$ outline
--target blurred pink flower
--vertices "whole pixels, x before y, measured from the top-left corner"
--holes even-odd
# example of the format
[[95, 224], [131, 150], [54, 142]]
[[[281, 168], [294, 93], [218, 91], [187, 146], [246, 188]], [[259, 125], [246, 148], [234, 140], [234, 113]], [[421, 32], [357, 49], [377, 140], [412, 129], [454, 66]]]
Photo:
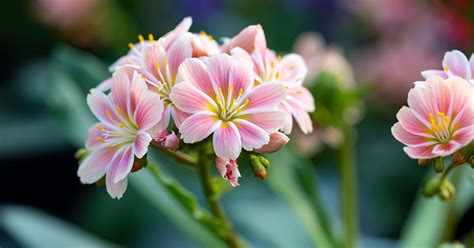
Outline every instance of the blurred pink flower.
[[93, 113], [100, 121], [89, 129], [89, 136], [86, 142], [86, 148], [93, 152], [81, 163], [77, 173], [83, 183], [94, 183], [106, 174], [106, 185], [108, 193], [114, 198], [121, 198], [127, 187], [127, 176], [131, 171], [135, 157], [142, 158], [147, 152], [149, 143], [153, 139], [147, 131], [159, 122], [163, 111], [163, 105], [158, 94], [148, 90], [147, 86], [141, 75], [135, 72], [132, 79], [123, 71], [119, 70], [112, 76], [112, 92], [108, 95], [97, 89], [92, 89], [87, 98], [88, 105]]
[[468, 144], [474, 139], [474, 86], [464, 79], [457, 77], [443, 79], [438, 76], [432, 76], [426, 80], [424, 87], [416, 87], [411, 90], [408, 95], [408, 103], [409, 107], [402, 107], [397, 115], [398, 122], [392, 128], [392, 133], [394, 137], [405, 145], [404, 150], [411, 158], [418, 159], [426, 159], [449, 156], [459, 149]]
[[421, 72], [422, 76], [426, 79], [432, 75], [437, 75], [445, 78], [457, 76], [465, 79], [469, 81], [474, 84], [473, 75], [474, 77], [474, 55], [473, 53], [468, 61], [467, 57], [463, 53], [457, 50], [453, 50], [445, 53], [442, 63], [443, 70], [426, 70]]
[[346, 88], [351, 88], [355, 86], [355, 81], [352, 67], [341, 52], [339, 48], [332, 46], [326, 46], [323, 38], [319, 34], [312, 32], [308, 32], [299, 36], [294, 45], [294, 51], [302, 56], [308, 68], [307, 76], [305, 81], [308, 85], [314, 82], [317, 75], [323, 71], [328, 72], [335, 76], [341, 87]]
[[81, 24], [88, 21], [88, 19], [92, 18], [95, 13], [95, 9], [104, 1], [100, 0], [81, 0], [77, 1], [73, 0], [35, 0], [35, 7], [40, 19], [45, 22], [51, 25], [56, 26], [60, 28], [70, 28]]
[[269, 142], [269, 134], [280, 129], [284, 119], [284, 112], [274, 109], [286, 98], [286, 91], [282, 85], [277, 83], [268, 83], [253, 87], [254, 77], [252, 69], [253, 66], [250, 61], [234, 59], [226, 54], [217, 54], [204, 61], [196, 58], [187, 59], [180, 68], [178, 82], [171, 91], [170, 98], [177, 108], [190, 115], [179, 127], [181, 137], [185, 143], [193, 143], [201, 141], [213, 133], [213, 147], [217, 156], [225, 160], [236, 160], [239, 156], [242, 148], [249, 151], [260, 148]]

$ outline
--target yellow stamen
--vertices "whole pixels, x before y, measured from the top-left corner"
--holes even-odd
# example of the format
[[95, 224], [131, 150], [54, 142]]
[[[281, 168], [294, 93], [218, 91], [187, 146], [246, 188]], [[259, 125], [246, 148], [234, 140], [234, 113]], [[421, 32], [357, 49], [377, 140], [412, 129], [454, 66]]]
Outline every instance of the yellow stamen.
[[103, 138], [99, 137], [97, 137], [98, 141], [104, 143], [105, 141]]
[[238, 97], [240, 97], [243, 93], [243, 88], [240, 88], [238, 93]]
[[116, 110], [117, 114], [119, 114], [120, 116], [121, 110], [119, 106], [116, 106]]
[[445, 72], [448, 72], [449, 70], [449, 68], [446, 64], [444, 67]]
[[296, 93], [297, 94], [302, 94], [303, 92], [301, 90], [297, 90]]
[[129, 49], [133, 49], [134, 45], [134, 44], [130, 42], [129, 44], [128, 42], [128, 45]]
[[279, 71], [277, 71], [275, 77], [277, 79], [278, 79], [280, 74]]
[[218, 89], [218, 93], [222, 96], [223, 96], [222, 88], [220, 86]]
[[169, 60], [165, 59], [164, 62], [165, 67], [169, 66], [168, 65], [168, 61]]
[[151, 34], [148, 34], [148, 38], [150, 42], [154, 41], [154, 37], [153, 34], [149, 33]]
[[207, 35], [206, 32], [202, 31], [200, 31], [199, 34], [201, 36], [206, 36]]
[[106, 145], [107, 148], [113, 148], [114, 146], [110, 144]]
[[119, 126], [120, 128], [124, 128], [124, 124], [123, 123], [119, 123]]
[[144, 36], [140, 34], [139, 33], [138, 38], [141, 43], [144, 43], [145, 41], [144, 37], [142, 37]]
[[159, 70], [160, 69], [160, 65], [161, 64], [157, 63], [155, 65], [156, 70]]
[[211, 41], [213, 41], [213, 36], [212, 35], [208, 35], [208, 39]]
[[274, 61], [272, 61], [271, 64], [271, 68], [274, 68]]
[[110, 119], [112, 119], [112, 116], [108, 109], [106, 111], [106, 116]]
[[281, 60], [281, 55], [278, 55], [277, 57], [277, 61], [280, 62]]
[[104, 130], [105, 132], [105, 129], [99, 125], [97, 125], [97, 128], [98, 130], [103, 132]]
[[232, 92], [233, 91], [233, 87], [232, 83], [229, 83], [229, 92]]

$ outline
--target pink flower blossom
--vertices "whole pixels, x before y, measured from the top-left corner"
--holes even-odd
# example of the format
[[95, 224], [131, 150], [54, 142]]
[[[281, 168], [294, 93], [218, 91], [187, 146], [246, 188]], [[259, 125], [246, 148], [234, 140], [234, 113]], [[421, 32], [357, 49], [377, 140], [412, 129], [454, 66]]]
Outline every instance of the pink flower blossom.
[[232, 50], [232, 54], [237, 57], [243, 58], [254, 62], [254, 71], [256, 84], [275, 83], [283, 85], [287, 91], [287, 97], [278, 107], [286, 113], [285, 121], [282, 127], [282, 131], [287, 134], [291, 133], [294, 118], [302, 131], [306, 134], [312, 132], [313, 127], [311, 119], [308, 112], [313, 112], [315, 109], [313, 96], [302, 84], [305, 78], [307, 71], [305, 63], [301, 56], [296, 54], [288, 54], [282, 57], [277, 57], [273, 51], [266, 48], [262, 50], [256, 50], [250, 55], [244, 50], [238, 47]]
[[271, 134], [270, 135], [270, 139], [269, 143], [260, 148], [255, 150], [255, 152], [260, 153], [273, 153], [278, 151], [284, 147], [289, 141], [290, 139], [284, 134], [280, 132], [275, 132]]
[[421, 72], [422, 76], [426, 79], [432, 75], [437, 75], [443, 78], [445, 78], [457, 76], [465, 79], [469, 81], [474, 85], [474, 79], [473, 81], [474, 73], [474, 55], [473, 53], [468, 61], [467, 57], [463, 53], [457, 50], [453, 50], [445, 53], [444, 57], [442, 62], [443, 70], [426, 70]]
[[177, 136], [173, 130], [169, 135], [167, 131], [163, 131], [159, 133], [155, 139], [155, 140], [159, 142], [160, 145], [168, 149], [173, 150], [177, 150], [180, 146], [180, 140], [178, 136]]
[[141, 75], [135, 72], [132, 79], [123, 71], [119, 70], [112, 76], [112, 92], [108, 95], [97, 89], [92, 89], [87, 98], [88, 105], [93, 113], [100, 121], [89, 129], [89, 136], [86, 142], [86, 148], [93, 152], [83, 161], [78, 170], [78, 175], [83, 183], [93, 183], [106, 174], [106, 185], [108, 193], [114, 198], [121, 198], [127, 187], [127, 176], [131, 171], [135, 157], [142, 158], [147, 152], [149, 143], [153, 139], [147, 131], [159, 122], [163, 111], [163, 105], [158, 94], [148, 90], [147, 86]]
[[201, 32], [197, 34], [193, 34], [192, 42], [193, 52], [193, 57], [211, 56], [220, 52], [220, 49], [218, 43], [214, 40], [212, 36], [207, 34], [203, 31], [201, 31]]
[[233, 187], [239, 186], [238, 182], [238, 178], [241, 177], [236, 160], [225, 160], [221, 158], [217, 157], [215, 162], [218, 170], [222, 177], [228, 181]]
[[411, 158], [420, 159], [426, 159], [438, 157], [444, 157], [450, 155], [462, 147], [470, 143], [474, 138], [474, 86], [464, 79], [457, 77], [452, 77], [447, 79], [443, 79], [438, 76], [430, 76], [423, 87], [416, 87], [410, 90], [408, 94], [408, 103], [409, 107], [402, 107], [397, 115], [398, 122], [392, 128], [392, 133], [396, 139], [405, 144], [404, 150]]
[[194, 58], [188, 59], [181, 65], [178, 75], [178, 83], [171, 89], [170, 98], [178, 109], [190, 115], [179, 127], [181, 137], [185, 143], [193, 143], [201, 141], [213, 134], [213, 147], [216, 155], [225, 160], [236, 160], [239, 156], [242, 148], [248, 151], [259, 148], [269, 142], [269, 134], [280, 129], [285, 116], [283, 112], [275, 108], [286, 98], [286, 91], [281, 83], [266, 83], [254, 87], [254, 75], [252, 70], [253, 66], [250, 61], [234, 59], [226, 54], [216, 54], [205, 60]]

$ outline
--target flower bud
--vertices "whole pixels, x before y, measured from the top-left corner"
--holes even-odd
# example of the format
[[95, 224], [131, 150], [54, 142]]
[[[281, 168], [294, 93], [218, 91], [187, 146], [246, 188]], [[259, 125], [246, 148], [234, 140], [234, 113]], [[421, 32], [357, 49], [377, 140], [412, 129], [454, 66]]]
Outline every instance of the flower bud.
[[251, 168], [255, 176], [262, 180], [263, 180], [266, 178], [267, 172], [266, 170], [270, 165], [269, 161], [263, 157], [259, 155], [251, 154], [250, 157], [250, 162]]
[[215, 163], [218, 170], [221, 175], [224, 179], [228, 181], [231, 186], [235, 187], [239, 186], [238, 182], [238, 178], [242, 176], [241, 175], [240, 172], [238, 168], [237, 161], [235, 160], [226, 160], [219, 157], [216, 157]]
[[162, 142], [162, 146], [171, 150], [177, 150], [180, 146], [180, 140], [178, 136], [176, 135], [174, 131], [172, 131], [171, 134], [167, 135]]
[[442, 157], [438, 157], [433, 160], [433, 166], [435, 167], [433, 167], [436, 173], [442, 173], [444, 170], [444, 159]]
[[85, 148], [80, 148], [82, 149], [78, 149], [75, 154], [75, 157], [81, 164], [82, 162], [90, 153], [90, 151]]
[[418, 164], [422, 166], [424, 166], [428, 164], [429, 162], [429, 160], [427, 159], [418, 159]]
[[456, 165], [461, 165], [467, 162], [467, 157], [462, 153], [458, 151], [459, 152], [454, 153], [452, 157], [452, 162]]
[[270, 135], [270, 139], [269, 143], [265, 145], [258, 149], [255, 149], [255, 152], [260, 153], [273, 153], [279, 150], [285, 146], [288, 143], [289, 139], [286, 135], [280, 132], [275, 132], [271, 134]]
[[131, 172], [135, 172], [139, 170], [144, 167], [146, 167], [148, 162], [147, 159], [146, 154], [140, 159], [139, 159], [135, 157], [132, 167]]
[[425, 182], [422, 189], [422, 193], [424, 196], [431, 197], [438, 193], [440, 180], [438, 177], [434, 177]]
[[454, 185], [448, 180], [446, 179], [442, 181], [439, 188], [439, 197], [443, 200], [447, 200], [451, 198], [454, 194], [455, 193], [455, 189]]

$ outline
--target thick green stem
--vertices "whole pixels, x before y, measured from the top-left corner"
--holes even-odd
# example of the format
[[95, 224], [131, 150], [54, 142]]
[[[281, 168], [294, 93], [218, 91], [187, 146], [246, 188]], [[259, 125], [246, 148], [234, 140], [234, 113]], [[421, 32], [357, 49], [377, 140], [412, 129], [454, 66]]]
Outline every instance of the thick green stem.
[[356, 177], [355, 144], [353, 130], [349, 127], [347, 127], [344, 132], [344, 141], [340, 149], [340, 168], [341, 178], [342, 200], [342, 207], [344, 223], [345, 232], [344, 247], [349, 248], [356, 247], [357, 245], [358, 226], [357, 215], [357, 200]]
[[226, 233], [225, 240], [230, 247], [235, 248], [241, 247], [237, 239], [237, 235], [234, 230], [231, 223], [225, 216], [223, 209], [216, 196], [215, 188], [213, 187], [212, 180], [212, 175], [210, 166], [211, 160], [204, 155], [204, 157], [202, 153], [198, 162], [199, 169], [199, 173], [201, 181], [207, 202], [212, 213], [216, 218], [222, 221], [225, 225], [227, 229]]

